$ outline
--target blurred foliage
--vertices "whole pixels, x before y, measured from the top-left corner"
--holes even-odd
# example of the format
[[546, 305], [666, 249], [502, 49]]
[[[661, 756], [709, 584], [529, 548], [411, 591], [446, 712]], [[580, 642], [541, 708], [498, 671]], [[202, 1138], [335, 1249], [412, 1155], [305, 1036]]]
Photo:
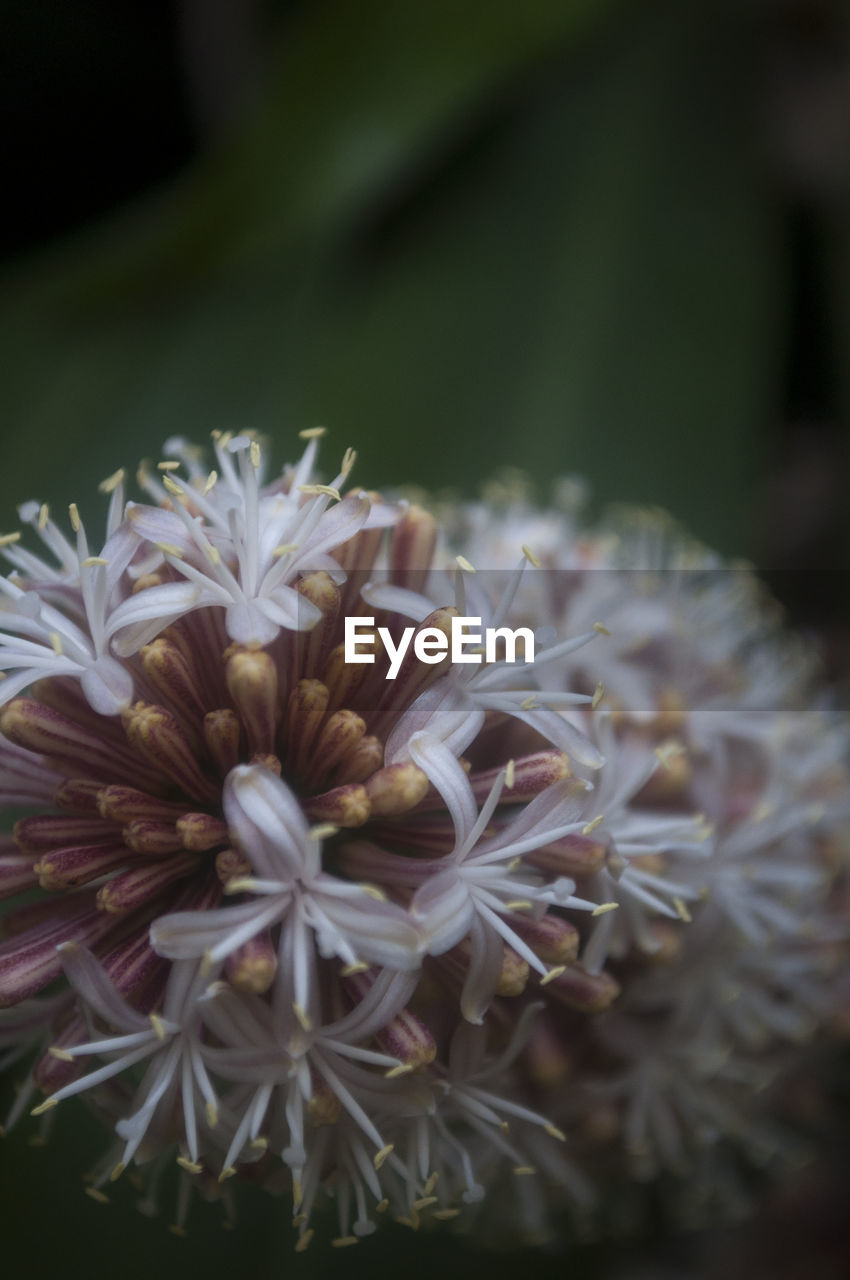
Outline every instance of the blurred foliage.
[[470, 493], [501, 464], [520, 464], [540, 481], [562, 472], [585, 472], [599, 498], [660, 502], [727, 551], [750, 547], [761, 431], [778, 411], [787, 316], [786, 227], [757, 155], [758, 6], [725, 0], [693, 4], [533, 0], [520, 5], [435, 0], [409, 7], [389, 0], [337, 1], [295, 12], [282, 31], [268, 91], [249, 121], [169, 188], [7, 273], [0, 302], [0, 337], [5, 369], [0, 401], [7, 426], [0, 504], [6, 522], [22, 497], [85, 501], [97, 478], [156, 450], [170, 433], [204, 438], [211, 428], [255, 427], [275, 439], [278, 459], [292, 455], [296, 430], [320, 422], [331, 427], [327, 467], [350, 442], [362, 452], [357, 478], [369, 485], [455, 485]]
[[[299, 428], [326, 423], [328, 471], [349, 443], [361, 451], [355, 478], [370, 487], [411, 482], [472, 492], [500, 465], [522, 465], [543, 485], [560, 473], [584, 472], [599, 500], [647, 501], [667, 506], [704, 538], [730, 552], [752, 549], [767, 427], [781, 411], [790, 313], [788, 218], [765, 159], [761, 123], [765, 33], [776, 6], [763, 0], [523, 0], [327, 1], [313, 5], [283, 5], [265, 91], [244, 120], [167, 187], [7, 270], [0, 289], [3, 440], [0, 517], [7, 527], [25, 497], [92, 507], [95, 483], [118, 466], [155, 453], [171, 433], [204, 439], [211, 429], [253, 427], [272, 437], [277, 462], [293, 455]], [[222, 1236], [203, 1210], [200, 1231], [189, 1243], [78, 1192], [80, 1171], [96, 1150], [83, 1112], [62, 1117], [50, 1148], [29, 1150], [26, 1125], [10, 1139], [0, 1178], [9, 1249], [27, 1249], [27, 1274], [46, 1274], [64, 1254], [94, 1277], [119, 1272], [127, 1280], [181, 1267], [247, 1276], [277, 1272], [287, 1226], [286, 1205], [248, 1196], [241, 1231]], [[850, 244], [846, 216], [834, 215], [828, 233], [836, 353], [850, 344]], [[472, 1265], [467, 1245], [427, 1240], [412, 1255], [405, 1238], [405, 1271], [466, 1273]], [[356, 1255], [367, 1270], [401, 1253], [400, 1230]], [[296, 1277], [339, 1268], [335, 1252], [324, 1246], [292, 1267]], [[572, 1274], [600, 1274], [606, 1255], [575, 1253]], [[534, 1268], [552, 1276], [561, 1261], [551, 1257]], [[113, 1199], [129, 1206], [134, 1196], [122, 1185]]]

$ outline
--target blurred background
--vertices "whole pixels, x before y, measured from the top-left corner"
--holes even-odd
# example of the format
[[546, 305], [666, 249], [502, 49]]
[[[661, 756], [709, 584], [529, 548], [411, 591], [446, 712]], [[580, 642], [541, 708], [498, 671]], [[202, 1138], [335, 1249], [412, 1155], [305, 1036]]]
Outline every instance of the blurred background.
[[[294, 455], [299, 428], [327, 425], [326, 467], [351, 443], [361, 453], [355, 478], [369, 488], [409, 483], [471, 495], [502, 466], [524, 468], [545, 496], [554, 476], [586, 475], [596, 510], [613, 500], [664, 505], [707, 543], [762, 565], [793, 623], [813, 633], [834, 676], [847, 672], [850, 527], [850, 14], [842, 0], [463, 0], [78, 0], [3, 0], [0, 81], [5, 177], [0, 295], [1, 527], [14, 528], [17, 503], [32, 497], [96, 512], [98, 480], [159, 450], [166, 436], [252, 427], [271, 437], [277, 464]], [[90, 1140], [65, 1120], [55, 1142], [41, 1151], [16, 1132], [0, 1155], [0, 1193], [9, 1247], [29, 1250], [29, 1275], [64, 1264], [133, 1277], [188, 1264], [258, 1276], [289, 1263], [283, 1206], [249, 1198], [240, 1230], [227, 1237], [206, 1212], [189, 1242], [135, 1216], [127, 1187], [105, 1208], [77, 1194]], [[825, 1213], [816, 1248], [807, 1240], [806, 1277], [844, 1275], [841, 1212], [829, 1216], [832, 1173], [820, 1171], [826, 1191], [792, 1188], [774, 1213], [791, 1225]], [[363, 1273], [393, 1258], [410, 1270], [470, 1270], [470, 1245], [429, 1239], [412, 1255], [399, 1233], [358, 1251]], [[748, 1266], [775, 1232], [775, 1215], [761, 1234], [699, 1245], [699, 1275]], [[646, 1276], [691, 1275], [693, 1248], [650, 1238]], [[630, 1256], [608, 1246], [572, 1255], [576, 1274], [638, 1276]], [[327, 1248], [298, 1268], [314, 1274], [342, 1262]], [[820, 1247], [827, 1270], [810, 1269]]]

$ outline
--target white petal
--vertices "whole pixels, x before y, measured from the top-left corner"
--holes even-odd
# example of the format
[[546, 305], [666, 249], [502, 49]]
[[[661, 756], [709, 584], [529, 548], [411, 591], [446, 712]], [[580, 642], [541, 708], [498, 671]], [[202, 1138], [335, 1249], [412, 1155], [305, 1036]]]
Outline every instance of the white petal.
[[232, 839], [245, 854], [260, 877], [290, 882], [313, 874], [319, 867], [319, 851], [315, 841], [310, 840], [308, 826], [298, 802], [284, 782], [268, 769], [257, 765], [239, 765], [229, 773], [223, 786], [223, 809]]
[[133, 678], [129, 671], [113, 658], [103, 654], [82, 675], [81, 683], [83, 691], [92, 709], [99, 714], [106, 716], [117, 715], [131, 703], [134, 689]]

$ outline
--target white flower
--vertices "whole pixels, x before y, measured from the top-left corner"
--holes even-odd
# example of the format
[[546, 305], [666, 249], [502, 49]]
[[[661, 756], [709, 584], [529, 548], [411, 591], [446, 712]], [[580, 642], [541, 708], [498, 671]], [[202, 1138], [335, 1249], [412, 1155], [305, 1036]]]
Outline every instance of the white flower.
[[163, 484], [172, 510], [130, 504], [127, 521], [137, 534], [161, 552], [166, 562], [181, 579], [147, 587], [125, 602], [112, 621], [116, 653], [132, 655], [171, 622], [200, 608], [222, 607], [229, 636], [237, 643], [267, 645], [276, 638], [281, 628], [305, 631], [317, 623], [320, 611], [290, 585], [300, 574], [323, 568], [342, 576], [331, 552], [369, 524], [380, 526], [395, 519], [395, 513], [373, 505], [364, 491], [340, 499], [338, 488], [346, 479], [355, 458], [350, 451], [339, 474], [330, 486], [307, 482], [315, 452], [313, 439], [285, 489], [277, 484], [263, 490], [259, 481], [263, 455], [258, 442], [246, 436], [222, 437], [215, 444], [222, 478], [212, 471], [206, 484], [195, 486], [166, 472]]
[[304, 1018], [313, 1003], [317, 978], [314, 944], [321, 956], [336, 956], [348, 967], [367, 962], [398, 970], [418, 969], [424, 944], [407, 913], [387, 901], [372, 886], [347, 882], [322, 870], [322, 832], [311, 831], [293, 794], [281, 780], [263, 766], [236, 767], [225, 781], [223, 804], [232, 840], [250, 861], [256, 875], [233, 880], [228, 891], [253, 895], [240, 905], [212, 911], [178, 913], [161, 917], [151, 929], [152, 944], [159, 953], [174, 960], [207, 956], [209, 964], [217, 964], [260, 931], [280, 923], [279, 959], [282, 968], [293, 975], [293, 1002]]

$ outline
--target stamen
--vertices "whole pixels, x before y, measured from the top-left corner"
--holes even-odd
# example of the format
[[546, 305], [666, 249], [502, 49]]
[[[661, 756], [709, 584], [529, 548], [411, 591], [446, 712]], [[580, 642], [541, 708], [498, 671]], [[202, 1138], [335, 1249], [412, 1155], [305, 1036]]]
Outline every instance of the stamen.
[[126, 475], [124, 468], [120, 468], [111, 475], [102, 481], [98, 486], [99, 492], [108, 495], [112, 493], [124, 482]]

